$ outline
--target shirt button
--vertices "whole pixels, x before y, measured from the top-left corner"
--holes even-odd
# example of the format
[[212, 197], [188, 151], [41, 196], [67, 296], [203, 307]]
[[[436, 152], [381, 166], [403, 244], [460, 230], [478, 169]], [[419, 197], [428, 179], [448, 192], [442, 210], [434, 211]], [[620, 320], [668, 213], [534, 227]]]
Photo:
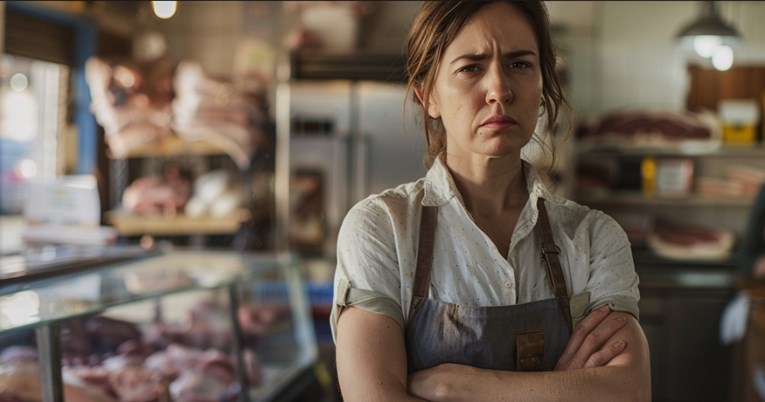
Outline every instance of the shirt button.
[[507, 288], [512, 288], [513, 286], [513, 281], [511, 280], [509, 280], [505, 282], [504, 285]]

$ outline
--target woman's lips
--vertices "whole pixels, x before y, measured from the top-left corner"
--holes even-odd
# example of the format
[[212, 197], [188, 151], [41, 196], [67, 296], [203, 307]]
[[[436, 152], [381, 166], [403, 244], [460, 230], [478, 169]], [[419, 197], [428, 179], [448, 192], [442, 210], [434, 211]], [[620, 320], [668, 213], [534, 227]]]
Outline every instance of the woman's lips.
[[481, 127], [498, 129], [501, 128], [506, 128], [518, 125], [517, 121], [509, 116], [503, 115], [495, 115], [485, 120], [481, 125]]

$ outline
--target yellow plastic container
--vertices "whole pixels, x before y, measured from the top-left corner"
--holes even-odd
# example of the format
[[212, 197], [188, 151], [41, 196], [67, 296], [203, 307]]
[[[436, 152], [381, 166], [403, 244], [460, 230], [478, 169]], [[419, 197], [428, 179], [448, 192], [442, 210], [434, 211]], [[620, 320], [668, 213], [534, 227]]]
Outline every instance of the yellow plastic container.
[[756, 139], [756, 135], [755, 128], [760, 120], [758, 103], [753, 99], [727, 99], [720, 101], [718, 108], [723, 130], [723, 138], [725, 143], [732, 144], [741, 144], [745, 145], [754, 143]]
[[725, 142], [731, 144], [750, 144], [754, 143], [756, 135], [755, 126], [750, 124], [744, 125], [725, 124], [723, 127], [724, 139]]
[[641, 166], [642, 188], [643, 192], [645, 196], [651, 196], [655, 193], [656, 187], [657, 161], [653, 156], [647, 156], [643, 158]]

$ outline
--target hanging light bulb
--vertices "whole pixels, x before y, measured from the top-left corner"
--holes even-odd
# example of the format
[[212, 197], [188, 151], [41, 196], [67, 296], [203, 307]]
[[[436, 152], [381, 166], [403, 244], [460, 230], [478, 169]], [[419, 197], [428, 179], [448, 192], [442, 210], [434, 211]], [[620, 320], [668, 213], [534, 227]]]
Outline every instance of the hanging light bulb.
[[734, 56], [732, 48], [726, 45], [721, 45], [715, 49], [714, 53], [712, 56], [712, 64], [715, 69], [719, 71], [726, 71], [732, 67]]
[[701, 2], [702, 10], [700, 17], [687, 25], [681, 29], [677, 36], [681, 42], [688, 43], [699, 56], [707, 58], [714, 56], [716, 48], [723, 45], [734, 46], [738, 44], [740, 40], [740, 36], [736, 28], [722, 20], [714, 1], [706, 1]]
[[151, 1], [152, 8], [156, 16], [162, 19], [168, 19], [172, 17], [176, 12], [178, 6], [177, 1]]
[[721, 46], [723, 44], [723, 40], [720, 36], [708, 35], [701, 35], [693, 37], [693, 47], [695, 52], [700, 56], [706, 58], [712, 57], [717, 47]]

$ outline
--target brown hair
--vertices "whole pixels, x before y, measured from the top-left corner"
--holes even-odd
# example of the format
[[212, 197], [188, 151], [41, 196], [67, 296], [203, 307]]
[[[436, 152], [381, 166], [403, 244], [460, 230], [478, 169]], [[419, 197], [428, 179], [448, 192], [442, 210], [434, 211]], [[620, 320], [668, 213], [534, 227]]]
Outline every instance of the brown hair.
[[[415, 102], [422, 105], [413, 90], [420, 89], [423, 99], [428, 99], [434, 85], [437, 68], [446, 49], [469, 19], [484, 6], [499, 1], [505, 1], [521, 11], [529, 20], [534, 29], [539, 48], [542, 79], [543, 79], [542, 100], [547, 113], [547, 129], [553, 128], [561, 108], [568, 106], [556, 70], [556, 57], [550, 30], [548, 13], [544, 4], [538, 0], [512, 1], [505, 0], [485, 1], [465, 1], [425, 1], [416, 16], [407, 38], [405, 51], [408, 80], [407, 93], [411, 93]], [[445, 129], [440, 119], [430, 118], [425, 107], [421, 107], [422, 117], [426, 140], [425, 166], [430, 168], [436, 156], [446, 149]], [[555, 156], [552, 150], [553, 162]]]

